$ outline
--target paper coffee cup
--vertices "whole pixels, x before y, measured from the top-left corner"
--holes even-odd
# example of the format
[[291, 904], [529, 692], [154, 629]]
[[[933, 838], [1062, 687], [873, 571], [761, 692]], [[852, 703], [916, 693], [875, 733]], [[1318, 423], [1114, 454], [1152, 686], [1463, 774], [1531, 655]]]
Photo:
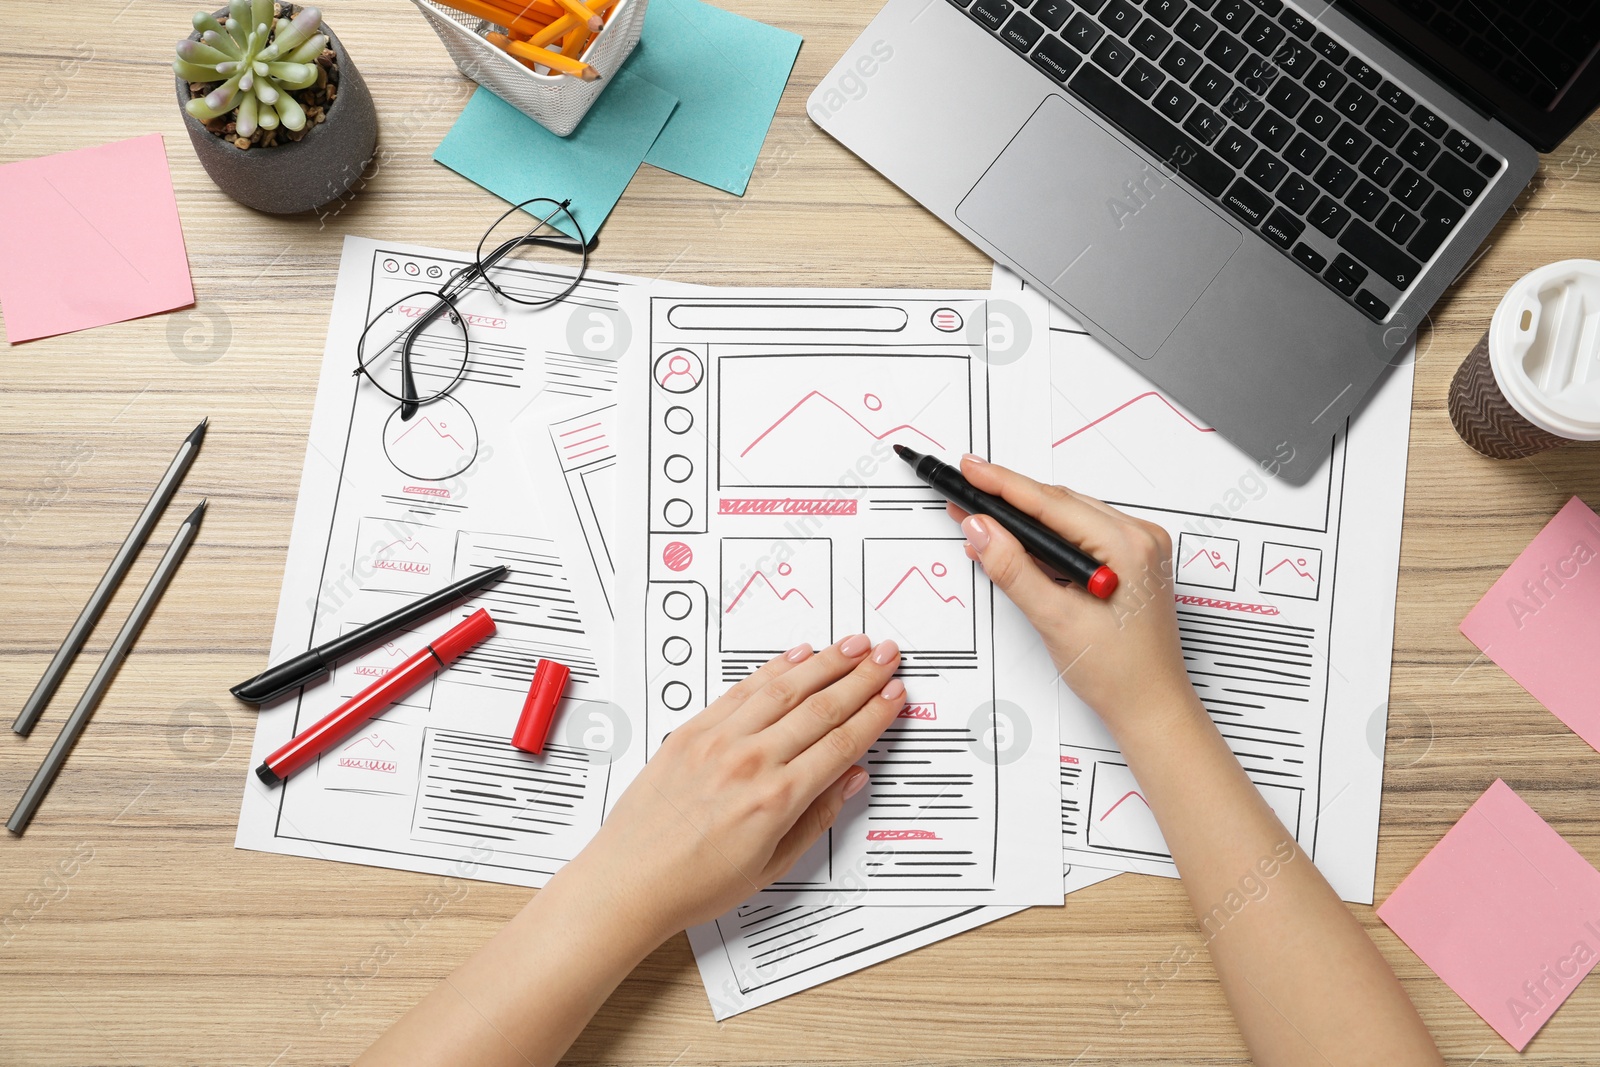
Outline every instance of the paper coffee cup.
[[1572, 441], [1600, 441], [1600, 261], [1576, 259], [1551, 264], [1533, 271], [1514, 284], [1495, 309], [1489, 328], [1457, 371], [1449, 395], [1449, 412], [1460, 437], [1476, 450], [1492, 458], [1517, 458], [1532, 455]]

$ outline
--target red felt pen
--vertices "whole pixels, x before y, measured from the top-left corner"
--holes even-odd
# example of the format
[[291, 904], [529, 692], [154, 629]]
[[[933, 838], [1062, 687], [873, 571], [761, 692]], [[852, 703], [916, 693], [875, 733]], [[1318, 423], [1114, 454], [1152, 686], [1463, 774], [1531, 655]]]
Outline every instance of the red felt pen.
[[495, 623], [487, 611], [480, 609], [271, 754], [256, 770], [258, 777], [269, 786], [276, 785], [316, 760], [319, 755], [348, 736], [367, 720], [416, 689], [496, 631]]

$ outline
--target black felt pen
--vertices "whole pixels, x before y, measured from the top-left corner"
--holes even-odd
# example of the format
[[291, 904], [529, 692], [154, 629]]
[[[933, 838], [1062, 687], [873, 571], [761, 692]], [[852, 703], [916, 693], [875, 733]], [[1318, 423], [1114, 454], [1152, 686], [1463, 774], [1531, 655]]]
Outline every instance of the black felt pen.
[[968, 513], [991, 517], [1016, 538], [1030, 554], [1101, 599], [1109, 598], [1118, 586], [1118, 576], [1111, 569], [1002, 499], [975, 488], [954, 466], [896, 443], [893, 450], [911, 466], [920, 479]]

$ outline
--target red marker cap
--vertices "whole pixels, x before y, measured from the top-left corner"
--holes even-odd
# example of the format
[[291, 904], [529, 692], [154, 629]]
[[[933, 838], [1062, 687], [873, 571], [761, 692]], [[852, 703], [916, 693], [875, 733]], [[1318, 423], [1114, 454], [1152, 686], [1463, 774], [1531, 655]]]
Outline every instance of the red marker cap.
[[1118, 575], [1108, 566], [1102, 564], [1091, 576], [1086, 589], [1096, 597], [1103, 599], [1109, 598], [1119, 585]]
[[431, 643], [432, 650], [444, 665], [448, 666], [469, 650], [496, 632], [496, 624], [486, 609], [480, 609]]
[[556, 709], [562, 697], [570, 675], [570, 669], [558, 662], [540, 658], [511, 743], [517, 749], [534, 754], [541, 753], [554, 718]]

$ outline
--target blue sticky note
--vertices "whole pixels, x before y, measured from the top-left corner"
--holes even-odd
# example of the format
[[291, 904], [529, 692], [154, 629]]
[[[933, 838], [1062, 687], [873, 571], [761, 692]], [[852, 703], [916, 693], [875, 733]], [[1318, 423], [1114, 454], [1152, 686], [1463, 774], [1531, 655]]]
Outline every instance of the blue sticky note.
[[432, 158], [512, 204], [538, 197], [572, 200], [571, 213], [587, 235], [596, 234], [678, 103], [671, 94], [622, 69], [599, 96], [577, 128], [567, 137], [558, 137], [481, 86], [435, 152]]
[[791, 32], [747, 19], [698, 0], [649, 0], [640, 42], [624, 68], [677, 97], [679, 105], [644, 158], [646, 163], [737, 195], [743, 196], [803, 39]]

